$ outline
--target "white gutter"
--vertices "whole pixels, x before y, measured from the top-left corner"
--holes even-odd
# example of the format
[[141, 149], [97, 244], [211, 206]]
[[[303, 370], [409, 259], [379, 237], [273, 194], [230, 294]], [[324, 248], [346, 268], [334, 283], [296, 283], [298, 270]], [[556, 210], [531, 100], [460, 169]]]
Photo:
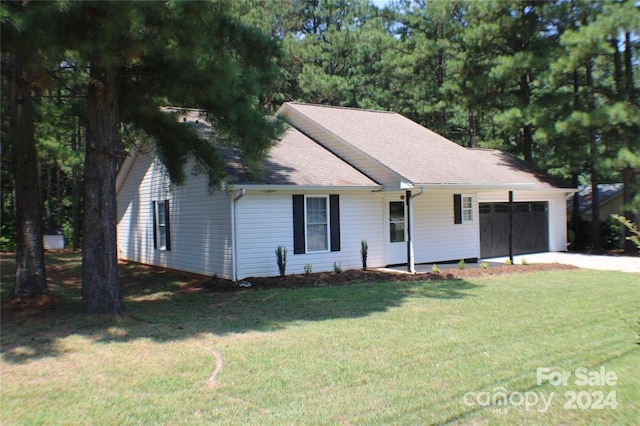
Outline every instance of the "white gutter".
[[410, 273], [416, 273], [415, 264], [415, 259], [413, 243], [414, 228], [413, 223], [413, 200], [418, 197], [424, 194], [425, 187], [420, 187], [420, 192], [414, 196], [413, 193], [409, 199], [408, 197], [408, 215], [409, 219], [408, 252], [408, 268]]
[[[510, 183], [506, 184], [414, 184], [422, 188], [435, 189], [460, 190], [476, 191], [509, 190], [538, 190], [534, 183]], [[552, 190], [558, 188], [540, 188], [539, 190]]]
[[237, 250], [237, 235], [236, 222], [237, 224], [236, 215], [236, 205], [239, 200], [245, 196], [246, 191], [243, 187], [239, 192], [233, 199], [231, 205], [231, 222], [232, 234], [231, 236], [232, 240], [231, 244], [232, 264], [232, 280], [237, 283], [238, 280]]

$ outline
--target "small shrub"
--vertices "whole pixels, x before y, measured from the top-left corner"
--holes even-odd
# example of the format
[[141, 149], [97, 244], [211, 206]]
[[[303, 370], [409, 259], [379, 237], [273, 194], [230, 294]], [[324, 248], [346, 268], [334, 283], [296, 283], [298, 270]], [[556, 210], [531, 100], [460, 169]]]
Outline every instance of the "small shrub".
[[15, 218], [12, 212], [8, 212], [3, 210], [0, 215], [1, 222], [0, 225], [0, 251], [16, 251], [16, 237], [17, 231]]
[[529, 265], [529, 264], [526, 258], [523, 258], [521, 262], [521, 264], [527, 266], [525, 265]]
[[623, 224], [612, 215], [601, 223], [601, 242], [604, 249], [619, 249], [623, 247], [624, 243], [624, 235]]
[[485, 262], [483, 262], [479, 264], [479, 268], [482, 269], [488, 269], [488, 264]]
[[306, 263], [304, 266], [304, 271], [306, 276], [307, 276], [311, 275], [312, 271], [312, 265], [310, 263]]
[[630, 235], [625, 238], [630, 241], [640, 250], [640, 231], [637, 225], [627, 219], [623, 216], [619, 215], [612, 215], [613, 218], [618, 221], [627, 228]]
[[433, 263], [431, 271], [432, 273], [436, 273], [436, 274], [441, 272], [437, 265]]
[[280, 276], [285, 276], [287, 257], [287, 250], [285, 246], [280, 245], [276, 248], [275, 252], [277, 259], [277, 263], [279, 271]]
[[334, 262], [333, 269], [335, 273], [342, 273], [341, 262], [337, 262]]
[[505, 260], [504, 264], [507, 265], [512, 265], [512, 261], [510, 259], [506, 259], [508, 260]]
[[466, 265], [464, 259], [460, 259], [460, 261], [458, 263], [458, 269], [462, 270], [466, 269]]
[[368, 246], [367, 241], [363, 239], [362, 241], [361, 239], [361, 250], [362, 268], [363, 270], [367, 270], [367, 268]]

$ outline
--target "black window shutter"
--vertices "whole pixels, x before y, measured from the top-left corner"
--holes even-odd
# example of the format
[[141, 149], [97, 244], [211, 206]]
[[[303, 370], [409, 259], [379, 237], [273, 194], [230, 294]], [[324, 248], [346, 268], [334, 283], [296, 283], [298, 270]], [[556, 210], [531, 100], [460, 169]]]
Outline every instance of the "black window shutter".
[[331, 241], [331, 252], [340, 251], [340, 214], [339, 199], [339, 195], [330, 195], [330, 219]]
[[455, 194], [453, 195], [454, 199], [454, 223], [457, 224], [461, 224], [462, 222], [462, 198], [461, 194]]
[[171, 250], [170, 225], [170, 223], [169, 200], [165, 200], [165, 228], [166, 238], [165, 236], [166, 245], [165, 249], [169, 252]]
[[157, 213], [157, 208], [156, 203], [157, 202], [153, 201], [153, 209], [152, 213], [153, 217], [153, 245], [154, 249], [157, 249], [158, 242], [157, 241], [157, 217], [156, 219]]
[[305, 229], [304, 206], [304, 195], [293, 195], [293, 205], [294, 249], [294, 254], [300, 254], [305, 253]]

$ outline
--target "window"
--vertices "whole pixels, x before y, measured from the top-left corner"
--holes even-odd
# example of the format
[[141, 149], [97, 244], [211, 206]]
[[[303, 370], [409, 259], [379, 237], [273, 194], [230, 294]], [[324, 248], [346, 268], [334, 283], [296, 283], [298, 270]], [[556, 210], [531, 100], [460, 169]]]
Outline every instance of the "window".
[[472, 223], [473, 221], [473, 206], [472, 197], [470, 196], [462, 196], [462, 223]]
[[171, 250], [170, 227], [169, 200], [162, 201], [153, 201], [154, 247], [155, 249], [168, 251]]
[[473, 223], [473, 197], [470, 195], [454, 194], [454, 224]]
[[389, 215], [390, 237], [390, 242], [405, 242], [405, 211], [404, 202], [389, 202]]
[[306, 252], [324, 251], [328, 250], [328, 230], [327, 197], [306, 197], [306, 226], [307, 244]]
[[293, 195], [294, 253], [299, 254], [309, 252], [340, 251], [340, 210], [339, 195], [315, 196]]

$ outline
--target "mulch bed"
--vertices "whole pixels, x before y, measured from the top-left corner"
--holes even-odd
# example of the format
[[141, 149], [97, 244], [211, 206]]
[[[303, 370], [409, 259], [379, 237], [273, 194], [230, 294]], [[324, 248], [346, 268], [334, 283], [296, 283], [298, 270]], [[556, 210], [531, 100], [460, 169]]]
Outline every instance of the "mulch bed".
[[309, 275], [301, 274], [293, 274], [282, 277], [249, 277], [242, 280], [238, 283], [229, 280], [216, 278], [203, 281], [190, 281], [184, 291], [228, 292], [252, 290], [261, 290], [275, 288], [299, 288], [327, 286], [335, 286], [366, 282], [407, 282], [462, 279], [474, 277], [489, 277], [515, 273], [527, 273], [539, 271], [562, 270], [576, 269], [576, 266], [554, 263], [552, 264], [540, 264], [496, 266], [485, 269], [475, 268], [461, 269], [450, 269], [444, 270], [439, 273], [431, 273], [409, 274], [405, 273], [375, 270], [362, 270], [356, 269], [343, 271], [339, 273], [331, 272], [313, 273]]

